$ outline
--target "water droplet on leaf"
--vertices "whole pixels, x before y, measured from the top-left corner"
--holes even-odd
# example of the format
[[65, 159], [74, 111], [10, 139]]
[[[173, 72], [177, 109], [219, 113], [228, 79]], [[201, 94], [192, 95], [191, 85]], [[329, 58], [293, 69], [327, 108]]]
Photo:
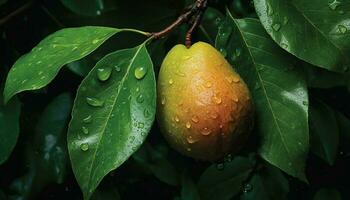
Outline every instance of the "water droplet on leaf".
[[338, 25], [337, 28], [337, 32], [343, 34], [345, 34], [347, 31], [348, 30], [346, 26], [342, 25]]
[[112, 72], [112, 68], [108, 67], [104, 68], [101, 68], [97, 69], [97, 76], [100, 81], [107, 81], [110, 77]]
[[89, 134], [89, 129], [87, 127], [83, 126], [82, 128], [82, 132], [85, 134]]
[[194, 115], [191, 119], [194, 123], [198, 123], [199, 121], [199, 120], [198, 116]]
[[83, 119], [83, 122], [86, 123], [91, 123], [92, 121], [92, 115], [89, 115]]
[[337, 7], [342, 3], [337, 0], [334, 0], [334, 1], [328, 4], [329, 8], [332, 10], [336, 10], [337, 8]]
[[89, 144], [87, 143], [82, 143], [80, 146], [81, 150], [83, 151], [87, 151], [89, 148]]
[[246, 193], [250, 192], [253, 188], [251, 184], [245, 184], [243, 187], [243, 192]]
[[144, 102], [144, 98], [142, 94], [141, 94], [139, 95], [138, 95], [137, 99], [136, 99], [138, 103], [143, 103]]
[[225, 166], [224, 167], [224, 163], [218, 163], [216, 166], [216, 168], [217, 170], [222, 171], [223, 170]]
[[137, 69], [136, 67], [134, 74], [136, 78], [136, 79], [140, 80], [144, 78], [147, 72], [147, 69], [143, 67], [138, 67]]
[[201, 131], [201, 134], [206, 136], [211, 134], [211, 130], [207, 128], [203, 128]]
[[86, 100], [86, 101], [90, 106], [97, 107], [102, 107], [104, 105], [104, 101], [100, 100], [96, 98], [87, 97]]
[[279, 23], [275, 23], [272, 27], [274, 31], [279, 31], [281, 27], [281, 25]]

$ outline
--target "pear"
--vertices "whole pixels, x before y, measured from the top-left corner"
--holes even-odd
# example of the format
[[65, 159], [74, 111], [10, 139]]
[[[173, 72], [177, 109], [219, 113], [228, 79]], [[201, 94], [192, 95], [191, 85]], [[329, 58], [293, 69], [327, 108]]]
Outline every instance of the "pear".
[[215, 161], [224, 157], [225, 155], [236, 152], [243, 146], [247, 139], [253, 123], [253, 107], [250, 93], [245, 83], [221, 54], [213, 47], [209, 44], [203, 42], [199, 42], [187, 48], [183, 45], [177, 45], [168, 53], [163, 62], [159, 73], [157, 86], [158, 96], [157, 119], [164, 137], [173, 148], [179, 152], [190, 157], [200, 160], [209, 161]]

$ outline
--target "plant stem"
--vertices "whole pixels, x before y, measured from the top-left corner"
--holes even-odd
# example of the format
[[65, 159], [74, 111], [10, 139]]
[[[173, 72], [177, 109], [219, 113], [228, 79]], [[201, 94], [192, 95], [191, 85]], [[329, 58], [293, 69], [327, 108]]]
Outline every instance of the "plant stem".
[[196, 0], [196, 2], [190, 6], [186, 9], [185, 9], [184, 13], [179, 16], [174, 22], [167, 27], [161, 31], [158, 32], [148, 33], [148, 37], [149, 36], [156, 39], [164, 37], [174, 30], [175, 28], [184, 23], [188, 23], [192, 25], [191, 26], [187, 32], [185, 42], [186, 47], [188, 48], [190, 47], [192, 43], [191, 38], [192, 40], [192, 35], [194, 31], [198, 26], [207, 7], [207, 1], [209, 0]]

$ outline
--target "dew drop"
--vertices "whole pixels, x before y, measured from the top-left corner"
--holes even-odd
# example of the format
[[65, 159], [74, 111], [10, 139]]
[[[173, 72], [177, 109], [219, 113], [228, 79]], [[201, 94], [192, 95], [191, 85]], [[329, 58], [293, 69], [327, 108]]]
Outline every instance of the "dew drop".
[[89, 149], [89, 144], [87, 143], [82, 143], [80, 146], [81, 150], [85, 152], [86, 151]]
[[104, 105], [104, 101], [100, 100], [96, 98], [87, 97], [86, 100], [87, 104], [94, 107], [102, 107]]
[[92, 115], [89, 115], [83, 119], [83, 122], [86, 123], [91, 123], [92, 121]]
[[205, 128], [201, 130], [201, 134], [206, 136], [211, 134], [211, 130], [207, 128]]
[[342, 2], [337, 1], [339, 0], [334, 0], [334, 1], [328, 4], [329, 8], [332, 10], [336, 10], [341, 3]]
[[148, 109], [145, 109], [144, 111], [144, 115], [147, 119], [150, 115], [150, 113]]
[[191, 149], [192, 148], [187, 148], [187, 152], [188, 150], [190, 153]]
[[286, 25], [289, 21], [288, 17], [285, 16], [283, 19], [283, 25]]
[[173, 79], [170, 79], [169, 82], [170, 86], [171, 85], [174, 83]]
[[288, 44], [282, 42], [281, 44], [280, 44], [282, 48], [287, 49], [288, 49]]
[[306, 101], [301, 102], [303, 103], [303, 105], [307, 106], [308, 104], [308, 102]]
[[210, 117], [213, 119], [217, 119], [218, 118], [218, 114], [215, 112], [214, 112], [210, 114]]
[[117, 72], [121, 72], [121, 68], [117, 65], [115, 66], [114, 67]]
[[165, 98], [162, 98], [161, 103], [163, 105], [165, 105], [166, 101]]
[[144, 102], [144, 98], [142, 94], [138, 95], [138, 96], [136, 100], [138, 103], [143, 103]]
[[143, 67], [139, 67], [135, 69], [134, 74], [136, 78], [136, 79], [140, 80], [144, 78], [147, 72], [147, 69]]
[[243, 193], [247, 193], [251, 191], [253, 188], [251, 184], [245, 184], [243, 187]]
[[100, 40], [99, 39], [95, 39], [92, 41], [93, 44], [97, 44]]
[[347, 31], [348, 30], [346, 26], [342, 25], [338, 25], [337, 28], [338, 33], [345, 34]]
[[83, 126], [82, 128], [82, 132], [85, 134], [89, 134], [89, 129], [87, 127]]
[[107, 81], [110, 77], [112, 72], [112, 68], [108, 67], [104, 68], [101, 68], [97, 69], [97, 76], [100, 81]]
[[194, 115], [191, 119], [194, 123], [198, 123], [199, 121], [199, 120], [198, 116]]
[[190, 137], [187, 137], [187, 142], [190, 144], [192, 144], [196, 142], [192, 136], [188, 136]]
[[225, 166], [224, 167], [224, 163], [219, 163], [217, 164], [216, 165], [216, 169], [220, 171], [222, 171], [223, 170]]
[[140, 128], [144, 128], [144, 123], [143, 122], [139, 122], [137, 127]]
[[223, 57], [226, 57], [227, 56], [227, 52], [226, 49], [222, 48], [219, 50]]
[[226, 80], [231, 84], [233, 82], [233, 78], [231, 77], [225, 77]]
[[212, 87], [212, 83], [209, 81], [205, 83], [205, 87], [210, 88]]
[[241, 82], [239, 81], [241, 80], [237, 77], [233, 77], [232, 81], [235, 83]]
[[186, 128], [189, 129], [191, 128], [191, 123], [189, 122], [186, 123]]
[[281, 26], [279, 23], [274, 23], [276, 24], [272, 25], [273, 30], [277, 32], [278, 31], [280, 30]]
[[217, 104], [221, 104], [222, 103], [222, 99], [220, 97], [214, 96], [213, 95], [213, 99], [212, 97], [213, 101]]
[[231, 154], [227, 154], [229, 155], [225, 156], [224, 161], [227, 162], [231, 162], [232, 160], [232, 155]]
[[180, 121], [178, 117], [179, 116], [175, 116], [174, 120], [177, 122], [179, 122]]

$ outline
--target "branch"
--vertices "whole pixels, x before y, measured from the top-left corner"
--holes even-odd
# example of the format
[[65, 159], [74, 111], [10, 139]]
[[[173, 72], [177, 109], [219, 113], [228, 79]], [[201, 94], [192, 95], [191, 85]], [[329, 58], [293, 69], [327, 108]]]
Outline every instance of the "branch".
[[29, 2], [23, 5], [6, 16], [4, 18], [0, 19], [0, 26], [2, 26], [3, 25], [14, 17], [20, 14], [24, 11], [31, 7], [34, 2], [33, 1], [29, 1]]
[[209, 0], [196, 0], [196, 2], [190, 6], [186, 9], [185, 9], [184, 13], [179, 16], [175, 21], [163, 30], [158, 32], [149, 33], [149, 36], [157, 39], [160, 38], [164, 37], [170, 33], [176, 28], [180, 25], [184, 23], [189, 23], [191, 26], [186, 35], [186, 39], [185, 44], [188, 49], [191, 45], [192, 34], [194, 31], [198, 26], [207, 7], [207, 1]]

